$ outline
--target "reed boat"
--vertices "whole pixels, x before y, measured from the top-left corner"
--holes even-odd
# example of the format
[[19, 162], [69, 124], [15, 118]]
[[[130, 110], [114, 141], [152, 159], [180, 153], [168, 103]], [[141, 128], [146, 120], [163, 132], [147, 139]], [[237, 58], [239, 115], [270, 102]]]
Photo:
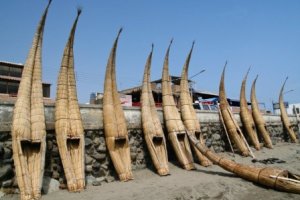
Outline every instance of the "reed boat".
[[115, 68], [116, 53], [119, 36], [120, 36], [122, 29], [120, 29], [116, 39], [115, 39], [108, 61], [106, 69], [105, 79], [104, 86], [103, 109], [103, 117], [104, 129], [106, 140], [106, 144], [111, 158], [116, 171], [121, 181], [127, 181], [133, 179], [133, 175], [131, 169], [131, 161], [129, 144], [127, 128], [126, 122], [123, 110], [121, 104], [119, 95], [117, 90]]
[[20, 189], [20, 196], [21, 200], [27, 200], [40, 199], [41, 195], [41, 191], [44, 169], [46, 146], [46, 132], [42, 84], [42, 76], [41, 53], [44, 28], [48, 10], [51, 3], [50, 0], [42, 16], [36, 31], [31, 48], [25, 63], [19, 87], [18, 94], [13, 113], [12, 128], [11, 132], [12, 134], [12, 143], [14, 166], [19, 189]]
[[66, 45], [64, 51], [57, 83], [57, 91], [55, 107], [55, 124], [56, 138], [59, 151], [64, 170], [65, 176], [66, 177], [68, 190], [74, 192], [83, 190], [85, 186], [85, 180], [84, 149], [85, 145], [84, 138], [84, 131], [77, 97], [76, 84], [74, 70], [74, 54], [73, 49], [75, 32], [77, 24], [81, 11], [79, 9]]
[[248, 156], [250, 153], [244, 141], [243, 140], [243, 134], [240, 130], [233, 116], [233, 114], [230, 109], [230, 107], [228, 103], [225, 91], [225, 87], [224, 83], [225, 73], [227, 62], [226, 63], [223, 70], [220, 82], [219, 91], [219, 98], [220, 104], [219, 108], [223, 119], [222, 124], [223, 122], [230, 138], [239, 150], [243, 156]]
[[[191, 57], [194, 45], [193, 41], [192, 47], [188, 55], [182, 71], [180, 85], [180, 108], [182, 120], [186, 129], [191, 133], [199, 140], [204, 144], [203, 134], [202, 136], [199, 120], [197, 118], [196, 113], [193, 107], [192, 103], [193, 101], [190, 95], [188, 77], [188, 70]], [[198, 161], [201, 165], [206, 167], [211, 165], [212, 164], [209, 159], [208, 159], [196, 148], [192, 145], [192, 149], [195, 154]]]
[[188, 133], [188, 136], [192, 145], [193, 145], [215, 164], [220, 166], [225, 170], [233, 173], [242, 178], [247, 180], [264, 186], [270, 188], [281, 191], [300, 194], [300, 175], [297, 175], [285, 170], [279, 168], [271, 167], [266, 167], [250, 166], [242, 164], [237, 163], [224, 157], [218, 155], [210, 150], [198, 140], [190, 133]]
[[153, 164], [156, 169], [158, 174], [162, 176], [169, 174], [168, 159], [166, 141], [159, 117], [156, 109], [151, 87], [150, 78], [150, 72], [151, 64], [153, 49], [153, 44], [152, 49], [147, 59], [145, 67], [143, 81], [141, 99], [141, 103], [142, 123], [144, 136]]
[[279, 100], [279, 104], [281, 115], [281, 117], [283, 124], [289, 135], [292, 143], [297, 143], [299, 142], [296, 136], [296, 133], [294, 132], [289, 120], [286, 109], [285, 108], [284, 104], [283, 95], [284, 87], [288, 78], [289, 77], [287, 77], [283, 84], [281, 89], [280, 91]]
[[249, 68], [242, 82], [240, 96], [240, 113], [241, 121], [245, 130], [249, 137], [253, 146], [254, 146], [256, 150], [260, 150], [260, 146], [253, 118], [252, 119], [252, 115], [250, 112], [248, 108], [248, 103], [246, 97], [246, 91], [245, 93], [246, 88], [246, 84], [248, 73], [249, 75], [250, 68]]
[[267, 148], [273, 148], [272, 142], [269, 134], [266, 128], [266, 125], [265, 120], [264, 120], [259, 108], [258, 103], [256, 96], [256, 88], [255, 90], [256, 83], [258, 76], [257, 76], [253, 82], [251, 89], [251, 101], [252, 113], [255, 124], [258, 132], [261, 136], [263, 138], [264, 144]]
[[163, 109], [163, 114], [168, 134], [168, 137], [173, 148], [175, 152], [177, 158], [180, 164], [184, 169], [188, 170], [195, 169], [194, 163], [189, 142], [186, 135], [186, 131], [175, 103], [172, 92], [170, 76], [169, 75], [169, 53], [172, 42], [171, 40], [165, 56], [162, 77], [162, 99], [163, 101], [162, 105]]

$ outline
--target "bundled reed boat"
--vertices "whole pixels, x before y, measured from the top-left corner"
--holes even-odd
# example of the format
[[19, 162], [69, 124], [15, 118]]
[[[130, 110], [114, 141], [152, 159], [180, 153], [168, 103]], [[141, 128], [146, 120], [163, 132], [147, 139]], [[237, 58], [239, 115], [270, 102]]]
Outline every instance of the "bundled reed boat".
[[219, 96], [220, 104], [219, 108], [223, 119], [222, 124], [223, 122], [230, 138], [231, 139], [232, 139], [234, 143], [237, 147], [243, 156], [248, 156], [250, 153], [243, 139], [243, 134], [240, 130], [233, 116], [233, 114], [230, 109], [230, 107], [228, 103], [225, 91], [224, 81], [225, 75], [225, 71], [227, 63], [226, 61], [226, 63], [223, 70], [220, 82], [219, 91]]
[[82, 10], [78, 10], [78, 13], [73, 25], [71, 32], [64, 51], [57, 83], [57, 91], [55, 109], [55, 123], [56, 139], [67, 182], [68, 190], [74, 192], [83, 190], [85, 186], [85, 180], [84, 149], [85, 145], [84, 138], [84, 131], [77, 97], [76, 84], [74, 70], [74, 56], [73, 49], [75, 32], [77, 24], [81, 11]]
[[153, 49], [153, 44], [152, 49], [147, 59], [145, 67], [143, 81], [141, 99], [141, 103], [142, 123], [144, 136], [151, 158], [156, 169], [159, 175], [169, 175], [168, 158], [166, 144], [166, 140], [164, 134], [156, 108], [152, 92], [150, 80], [150, 72], [151, 64]]
[[127, 128], [126, 122], [123, 110], [121, 104], [119, 95], [117, 90], [115, 68], [116, 53], [118, 41], [122, 29], [121, 28], [114, 43], [109, 57], [106, 69], [105, 79], [104, 86], [103, 109], [103, 117], [104, 129], [106, 140], [106, 144], [111, 158], [116, 171], [121, 181], [127, 181], [133, 179], [133, 175], [131, 169], [131, 161], [129, 144]]
[[224, 169], [235, 174], [240, 177], [247, 180], [264, 186], [270, 188], [281, 191], [300, 194], [300, 175], [297, 175], [285, 170], [273, 167], [265, 167], [251, 166], [240, 164], [226, 158], [219, 156], [215, 153], [210, 150], [193, 136], [191, 133], [188, 133], [189, 138], [191, 143], [203, 154], [208, 158], [215, 164], [218, 165]]
[[296, 136], [296, 133], [294, 132], [289, 120], [286, 109], [285, 108], [283, 99], [283, 95], [284, 87], [288, 78], [289, 77], [287, 77], [283, 84], [281, 89], [280, 91], [279, 100], [279, 104], [281, 115], [281, 117], [283, 124], [289, 135], [292, 143], [297, 143], [299, 142]]
[[269, 134], [266, 128], [266, 125], [265, 120], [264, 120], [259, 108], [258, 103], [256, 96], [256, 91], [255, 89], [256, 83], [258, 76], [257, 76], [253, 82], [251, 89], [251, 101], [252, 113], [255, 124], [258, 132], [261, 136], [263, 138], [264, 144], [267, 148], [273, 148], [272, 142]]
[[[180, 84], [180, 108], [182, 120], [184, 124], [186, 129], [191, 133], [199, 140], [204, 144], [203, 134], [202, 136], [199, 120], [197, 118], [196, 113], [193, 107], [192, 103], [193, 101], [190, 95], [189, 89], [188, 74], [188, 70], [191, 57], [194, 45], [194, 41], [191, 49], [188, 55], [185, 63], [183, 67]], [[202, 166], [210, 166], [212, 163], [197, 149], [192, 145], [192, 148], [199, 162]]]
[[248, 105], [246, 97], [246, 91], [245, 93], [246, 87], [246, 83], [248, 74], [250, 70], [250, 68], [249, 68], [242, 82], [241, 90], [240, 95], [240, 113], [241, 121], [245, 130], [249, 137], [253, 146], [254, 146], [256, 150], [260, 150], [260, 146], [253, 118], [252, 119], [252, 115], [250, 112], [248, 108]]
[[169, 139], [172, 146], [179, 162], [182, 167], [187, 170], [190, 170], [195, 168], [189, 142], [186, 134], [186, 130], [181, 119], [173, 97], [170, 78], [169, 73], [169, 53], [172, 42], [171, 41], [166, 53], [164, 63], [162, 77], [162, 88], [163, 112], [165, 123], [167, 130]]
[[42, 75], [41, 56], [42, 42], [45, 23], [48, 11], [51, 1], [49, 1], [40, 21], [36, 32], [33, 41], [29, 54], [25, 63], [19, 87], [18, 94], [13, 113], [12, 130], [11, 129], [12, 137], [12, 141], [13, 157], [17, 181], [20, 192], [20, 196], [22, 200], [27, 200], [40, 199], [41, 195], [41, 191], [44, 169], [46, 146], [46, 133], [44, 107], [42, 85]]

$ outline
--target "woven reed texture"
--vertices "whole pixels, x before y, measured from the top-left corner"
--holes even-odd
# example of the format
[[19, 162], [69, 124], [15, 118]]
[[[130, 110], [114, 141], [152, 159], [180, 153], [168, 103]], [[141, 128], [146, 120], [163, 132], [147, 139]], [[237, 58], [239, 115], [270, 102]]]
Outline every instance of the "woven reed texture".
[[121, 28], [116, 38], [108, 60], [105, 77], [104, 87], [103, 108], [103, 112], [104, 128], [107, 146], [116, 171], [121, 181], [127, 181], [133, 179], [131, 168], [131, 163], [129, 143], [126, 122], [124, 114], [117, 89], [116, 82], [115, 66], [116, 52], [119, 36], [122, 30]]
[[256, 92], [255, 87], [258, 76], [257, 76], [253, 82], [252, 84], [251, 91], [251, 101], [252, 113], [256, 128], [258, 132], [261, 136], [263, 138], [264, 144], [267, 148], [273, 148], [272, 142], [270, 136], [266, 128], [266, 124], [260, 111], [258, 103], [256, 96]]
[[247, 148], [245, 143], [242, 138], [242, 134], [237, 126], [237, 122], [233, 121], [236, 120], [230, 116], [234, 116], [233, 115], [230, 110], [225, 91], [224, 81], [225, 75], [226, 63], [223, 70], [220, 82], [219, 93], [220, 105], [220, 109], [223, 119], [226, 128], [230, 138], [237, 147], [242, 154], [244, 156], [248, 156], [249, 152]]
[[287, 77], [283, 84], [280, 91], [279, 100], [279, 104], [281, 115], [281, 119], [285, 128], [290, 136], [291, 142], [296, 143], [298, 143], [299, 142], [296, 136], [296, 133], [294, 132], [288, 117], [287, 112], [284, 105], [283, 94], [285, 83], [286, 85]]
[[41, 54], [43, 35], [46, 18], [51, 1], [50, 0], [42, 16], [37, 28], [32, 45], [25, 63], [21, 81], [19, 87], [18, 94], [13, 114], [12, 131], [12, 143], [14, 163], [18, 185], [20, 192], [20, 198], [23, 200], [36, 199], [40, 199], [41, 193], [41, 188], [44, 170], [44, 166], [46, 146], [46, 136], [45, 121], [42, 86], [42, 77]]
[[172, 92], [168, 66], [169, 54], [170, 49], [172, 42], [171, 41], [166, 53], [164, 63], [162, 77], [162, 96], [163, 104], [162, 102], [163, 112], [164, 118], [168, 133], [169, 139], [179, 162], [184, 169], [190, 170], [195, 168], [188, 139], [186, 135], [186, 131], [184, 126], [177, 108], [175, 104]]
[[264, 186], [278, 190], [292, 193], [296, 193], [300, 194], [300, 176], [290, 173], [289, 171], [271, 167], [261, 167], [251, 166], [240, 164], [226, 158], [219, 156], [215, 153], [210, 150], [198, 140], [190, 133], [188, 135], [191, 142], [197, 149], [214, 163], [218, 165], [224, 169], [233, 173], [242, 178], [252, 182], [257, 183]]
[[241, 121], [245, 130], [249, 137], [252, 144], [255, 148], [257, 150], [261, 149], [260, 148], [260, 146], [258, 138], [255, 127], [254, 121], [250, 112], [248, 108], [248, 105], [246, 97], [246, 83], [248, 74], [250, 70], [250, 68], [249, 68], [242, 82], [240, 94], [240, 113]]
[[[188, 55], [182, 70], [182, 72], [180, 84], [180, 108], [182, 120], [186, 129], [191, 133], [204, 144], [205, 142], [202, 135], [199, 121], [197, 118], [196, 113], [193, 107], [192, 103], [192, 99], [190, 95], [189, 89], [188, 76], [188, 70], [191, 57], [194, 45], [194, 42]], [[209, 159], [208, 159], [196, 148], [192, 145], [192, 149], [196, 156], [198, 161], [201, 165], [206, 167], [212, 165], [212, 164]]]
[[[141, 103], [142, 121], [143, 131], [148, 150], [149, 150], [152, 161], [159, 175], [165, 175], [169, 174], [168, 159], [166, 144], [166, 140], [164, 134], [158, 115], [155, 105], [151, 87], [150, 78], [150, 72], [152, 56], [153, 48], [152, 46], [152, 50], [147, 59], [145, 67], [143, 81], [141, 99]], [[159, 137], [159, 140], [155, 139]]]
[[79, 10], [71, 30], [70, 35], [64, 50], [62, 61], [57, 83], [57, 90], [55, 110], [55, 125], [56, 137], [60, 155], [62, 162], [66, 179], [67, 181], [68, 190], [74, 192], [83, 190], [85, 186], [85, 175], [84, 171], [85, 167], [84, 160], [84, 149], [85, 145], [84, 140], [84, 133], [82, 121], [79, 107], [77, 97], [76, 84], [74, 72], [74, 51], [73, 53], [74, 38], [77, 24], [81, 11]]

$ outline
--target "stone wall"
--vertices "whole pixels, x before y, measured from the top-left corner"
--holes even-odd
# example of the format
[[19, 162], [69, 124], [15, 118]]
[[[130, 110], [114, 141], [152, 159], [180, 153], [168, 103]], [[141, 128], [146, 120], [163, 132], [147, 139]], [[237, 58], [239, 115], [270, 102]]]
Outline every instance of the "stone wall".
[[[101, 185], [101, 182], [110, 182], [117, 179], [113, 166], [106, 148], [103, 127], [102, 107], [98, 105], [81, 105], [81, 111], [85, 132], [85, 159], [86, 169], [85, 167], [87, 185]], [[12, 157], [11, 138], [10, 131], [13, 107], [13, 102], [2, 102], [0, 105], [0, 188], [9, 191], [16, 191], [17, 184], [14, 178], [14, 169]], [[146, 146], [141, 127], [140, 109], [131, 107], [127, 108], [125, 106], [124, 110], [128, 128], [132, 165], [133, 170], [140, 169], [147, 167], [154, 169]], [[54, 104], [45, 105], [46, 124], [47, 132], [47, 145], [45, 169], [45, 180], [49, 179], [57, 182], [57, 187], [66, 188], [66, 183], [57, 145], [55, 136], [54, 125]], [[202, 132], [206, 141], [207, 146], [218, 152], [229, 150], [228, 141], [219, 120], [218, 112], [206, 111], [198, 111], [197, 115], [201, 124]], [[264, 117], [267, 123], [267, 127], [271, 135], [272, 140], [274, 144], [288, 140], [288, 136], [283, 130], [280, 116], [274, 115], [265, 115]], [[173, 151], [167, 142], [168, 155], [171, 162], [176, 162]], [[289, 117], [296, 131], [298, 131], [297, 121], [295, 117], [291, 116]], [[158, 109], [162, 125], [163, 123], [162, 110]], [[238, 114], [234, 115], [240, 125], [240, 119]], [[48, 190], [46, 184], [44, 191]]]

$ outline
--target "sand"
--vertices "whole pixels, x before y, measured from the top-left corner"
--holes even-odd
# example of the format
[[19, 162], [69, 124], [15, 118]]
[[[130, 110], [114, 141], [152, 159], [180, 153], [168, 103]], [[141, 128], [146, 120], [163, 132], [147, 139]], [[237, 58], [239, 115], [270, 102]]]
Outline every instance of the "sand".
[[[206, 168], [197, 165], [197, 169], [192, 171], [187, 171], [182, 169], [175, 163], [169, 163], [171, 175], [163, 177], [158, 176], [152, 169], [146, 169], [134, 171], [135, 180], [127, 182], [121, 182], [117, 181], [109, 183], [104, 183], [100, 186], [88, 186], [84, 192], [78, 193], [70, 193], [66, 190], [62, 190], [45, 195], [41, 198], [44, 200], [101, 200], [137, 200], [141, 199], [146, 200], [200, 200], [205, 199], [251, 200], [253, 199], [258, 200], [262, 199], [275, 200], [290, 199], [288, 200], [300, 199], [300, 195], [281, 192], [262, 187], [237, 177], [231, 173], [224, 170], [217, 166], [213, 166]], [[261, 160], [273, 157], [286, 161], [286, 163], [267, 164], [269, 166], [275, 166], [287, 169], [296, 174], [300, 174], [300, 144], [279, 143], [275, 145], [273, 150], [264, 148], [258, 151], [253, 150], [257, 159]], [[221, 153], [225, 156], [233, 159], [238, 162], [248, 164], [253, 164], [250, 157], [244, 158], [236, 154], [235, 158], [231, 157], [229, 153]], [[11, 200], [18, 199], [18, 195], [5, 195], [2, 200]], [[265, 164], [257, 163], [254, 165], [263, 165]]]

